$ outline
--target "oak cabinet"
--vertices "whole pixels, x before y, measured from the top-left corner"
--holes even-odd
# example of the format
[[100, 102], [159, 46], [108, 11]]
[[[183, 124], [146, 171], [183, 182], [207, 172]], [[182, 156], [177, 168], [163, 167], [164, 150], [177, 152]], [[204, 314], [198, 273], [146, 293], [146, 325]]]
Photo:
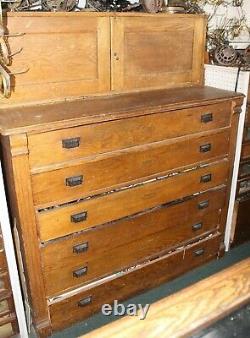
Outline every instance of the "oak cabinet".
[[112, 76], [112, 90], [132, 90], [136, 88], [173, 87], [196, 84], [201, 84], [202, 80], [202, 68], [204, 53], [204, 40], [205, 30], [204, 17], [198, 17], [167, 16], [154, 16], [150, 18], [144, 17], [133, 18], [133, 17], [118, 17], [111, 18], [112, 36], [111, 34], [112, 48], [111, 72]]
[[220, 255], [222, 251], [234, 156], [238, 117], [244, 97], [240, 94], [202, 86], [205, 18], [199, 15], [178, 15], [134, 13], [14, 13], [7, 16], [10, 31], [26, 33], [10, 38], [11, 50], [23, 48], [13, 61], [12, 67], [30, 66], [26, 74], [16, 75], [15, 91], [9, 100], [2, 99], [0, 119], [1, 143], [8, 189], [11, 217], [19, 235], [23, 264], [34, 325], [40, 337], [47, 337], [52, 333], [98, 312], [102, 304], [124, 299], [169, 280]]
[[181, 86], [190, 86], [202, 84], [203, 78], [203, 60], [206, 19], [201, 15], [177, 15], [161, 14], [153, 15], [141, 13], [30, 13], [7, 13], [6, 21], [9, 34], [8, 41], [10, 52], [14, 54], [9, 70], [13, 73], [11, 80], [12, 93], [10, 99], [0, 98], [0, 106], [8, 105], [17, 103], [36, 102], [101, 94], [113, 92], [131, 91], [142, 89], [166, 88]]
[[243, 95], [200, 86], [199, 87], [156, 90], [71, 101], [15, 107], [3, 109], [0, 118], [4, 162], [6, 170], [12, 218], [18, 229], [34, 324], [41, 337], [48, 337], [52, 332], [62, 329], [99, 311], [102, 304], [111, 302], [115, 299], [122, 300], [177, 276], [218, 256], [222, 250], [234, 155], [237, 122]]
[[45, 15], [36, 14], [32, 15], [20, 13], [16, 13], [9, 16], [7, 26], [10, 34], [16, 33], [20, 33], [20, 36], [9, 37], [8, 40], [11, 52], [20, 51], [14, 58], [9, 70], [14, 73], [20, 71], [25, 73], [12, 76], [12, 87], [13, 91], [10, 99], [6, 99], [6, 103], [20, 102], [53, 99], [65, 97], [86, 95], [92, 93], [105, 92], [109, 90], [110, 84], [110, 27], [109, 22], [106, 17], [92, 16], [84, 17], [84, 21], [81, 15], [72, 17], [61, 15], [57, 15], [53, 16], [49, 13]]

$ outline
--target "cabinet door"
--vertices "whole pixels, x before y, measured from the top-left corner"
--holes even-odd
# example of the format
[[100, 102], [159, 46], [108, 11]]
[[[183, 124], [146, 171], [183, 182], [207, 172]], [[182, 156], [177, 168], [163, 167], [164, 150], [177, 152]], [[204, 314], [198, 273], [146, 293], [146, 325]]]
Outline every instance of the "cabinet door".
[[1, 99], [1, 102], [7, 103], [55, 99], [67, 97], [80, 96], [95, 93], [105, 92], [110, 90], [110, 22], [108, 17], [104, 17], [83, 13], [9, 13], [7, 19], [7, 26], [10, 34], [19, 33], [21, 35], [8, 38], [11, 53], [20, 52], [13, 56], [13, 61], [9, 71], [15, 72], [26, 71], [22, 74], [17, 74], [12, 77], [12, 88], [14, 90], [10, 99]]
[[112, 67], [112, 89], [116, 91], [146, 88], [176, 87], [201, 83], [203, 78], [203, 67], [205, 36], [205, 20], [204, 16], [159, 14], [151, 16], [150, 15], [138, 17], [118, 17], [112, 18], [112, 59], [111, 63]]

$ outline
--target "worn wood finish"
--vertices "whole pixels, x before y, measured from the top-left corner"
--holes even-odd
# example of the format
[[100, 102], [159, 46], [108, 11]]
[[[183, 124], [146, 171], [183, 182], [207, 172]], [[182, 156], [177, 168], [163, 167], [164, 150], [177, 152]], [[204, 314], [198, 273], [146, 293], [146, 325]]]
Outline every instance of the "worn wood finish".
[[[213, 165], [184, 173], [177, 176], [173, 176], [166, 179], [158, 180], [144, 185], [140, 185], [132, 189], [122, 190], [118, 192], [83, 201], [78, 203], [47, 211], [46, 210], [37, 214], [37, 218], [39, 226], [40, 240], [45, 241], [85, 229], [123, 217], [134, 214], [142, 210], [154, 207], [157, 205], [166, 203], [193, 194], [198, 191], [204, 191], [225, 183], [227, 183], [228, 170], [230, 169], [226, 160]], [[87, 216], [85, 220], [77, 223], [72, 222], [71, 216], [83, 212], [87, 212]], [[201, 182], [201, 176], [211, 175], [211, 182]]]
[[187, 17], [183, 25], [183, 19], [176, 16], [170, 16], [166, 21], [164, 17], [155, 17], [150, 20], [150, 26], [147, 18], [141, 17], [136, 19], [127, 17], [117, 17], [111, 18], [111, 29], [112, 33], [111, 38], [112, 43], [111, 52], [111, 71], [112, 75], [111, 80], [112, 90], [132, 90], [135, 88], [174, 87], [186, 85], [201, 84], [203, 79], [202, 68], [204, 59], [205, 28], [206, 24], [204, 17], [190, 18]]
[[233, 244], [234, 246], [242, 244], [242, 243], [250, 241], [250, 220], [249, 216], [250, 200], [249, 195], [248, 198], [242, 199], [242, 200], [238, 202], [237, 217], [237, 221], [235, 234], [233, 240]]
[[[225, 233], [225, 228], [227, 220], [228, 214], [228, 209], [231, 193], [231, 184], [233, 175], [235, 156], [237, 137], [238, 131], [239, 115], [242, 111], [241, 107], [242, 105], [242, 100], [238, 98], [231, 102], [231, 130], [230, 137], [229, 154], [228, 158], [230, 163], [231, 163], [229, 170], [228, 176], [230, 184], [227, 185], [227, 195], [226, 206], [222, 211], [222, 220], [221, 222], [224, 226], [224, 228], [221, 228], [222, 233]], [[225, 247], [223, 242], [221, 248], [222, 256], [225, 251]]]
[[[69, 129], [65, 129], [41, 134], [30, 135], [28, 139], [31, 166], [36, 170], [44, 166], [76, 159], [87, 156], [130, 148], [135, 146], [144, 145], [149, 143], [162, 141], [195, 133], [208, 131], [229, 126], [230, 120], [230, 104], [223, 103], [201, 107], [178, 110], [173, 114], [169, 112], [138, 117], [91, 125]], [[65, 149], [62, 142], [71, 138], [79, 138], [79, 146], [69, 149]], [[207, 123], [202, 123], [201, 116], [210, 112], [213, 116], [213, 120]], [[49, 146], [53, 143], [53, 147]]]
[[9, 68], [11, 72], [17, 72], [21, 70], [26, 70], [25, 73], [16, 75], [11, 77], [13, 91], [10, 99], [0, 98], [0, 104], [4, 104], [30, 102], [52, 99], [85, 95], [92, 93], [106, 92], [110, 90], [110, 27], [109, 18], [94, 16], [75, 15], [71, 16], [66, 15], [62, 16], [47, 16], [45, 12], [41, 17], [36, 15], [30, 16], [12, 16], [7, 15], [6, 22], [9, 34], [20, 33], [23, 35], [8, 38], [10, 52], [13, 53], [21, 49], [21, 52], [17, 54], [13, 57], [13, 62]]
[[151, 305], [146, 320], [141, 321], [137, 318], [125, 317], [108, 325], [83, 336], [87, 338], [104, 337], [102, 338], [140, 337], [143, 335], [146, 337], [157, 337], [161, 336], [168, 337], [187, 337], [210, 325], [248, 303], [250, 299], [250, 259], [248, 258], [224, 270], [197, 283], [157, 302]]
[[242, 160], [244, 160], [250, 158], [250, 142], [246, 142], [248, 143], [244, 143], [242, 147], [242, 151], [241, 156]]
[[[133, 181], [143, 181], [156, 176], [160, 176], [173, 169], [177, 170], [182, 167], [196, 165], [202, 162], [208, 162], [227, 155], [229, 142], [229, 130], [217, 133], [212, 133], [192, 138], [188, 137], [180, 140], [176, 139], [170, 142], [161, 142], [139, 147], [134, 147], [129, 150], [119, 151], [82, 160], [79, 164], [32, 175], [33, 196], [35, 205], [42, 205], [53, 204], [75, 199], [105, 191], [110, 191], [114, 187], [130, 185]], [[67, 186], [67, 179], [71, 177], [76, 177], [82, 175], [82, 183], [77, 186], [71, 187]], [[160, 157], [163, 161], [157, 161]]]
[[29, 171], [29, 166], [27, 154], [27, 140], [25, 135], [16, 135], [11, 138], [2, 138], [4, 163], [8, 181], [8, 193], [10, 198], [10, 202], [12, 221], [17, 227], [21, 242], [21, 246], [24, 257], [23, 263], [27, 278], [26, 281], [29, 288], [29, 293], [33, 311], [33, 319], [37, 329], [42, 331], [47, 335], [51, 334], [50, 320], [45, 295], [44, 281], [41, 272], [41, 265], [39, 245], [37, 236], [36, 221], [33, 205], [32, 192]]
[[[160, 258], [134, 270], [112, 280], [90, 289], [79, 293], [73, 296], [60, 301], [60, 299], [50, 306], [50, 310], [52, 325], [53, 329], [57, 330], [65, 327], [65, 320], [69, 324], [90, 316], [96, 312], [100, 311], [101, 307], [104, 303], [112, 303], [113, 299], [123, 300], [137, 293], [158, 285], [163, 282], [175, 277], [182, 273], [216, 257], [219, 245], [220, 237], [214, 236], [213, 238], [204, 240], [191, 246]], [[87, 297], [91, 297], [92, 302], [84, 307], [79, 307], [78, 302]], [[193, 253], [199, 249], [204, 249], [204, 254], [196, 257]], [[60, 315], [64, 313], [63, 317]]]
[[249, 159], [245, 161], [243, 161], [241, 162], [239, 170], [239, 178], [242, 178], [250, 175], [250, 159]]
[[[204, 229], [193, 230], [191, 225], [195, 224], [204, 217], [210, 217], [218, 211], [218, 219], [214, 223], [216, 227], [220, 222], [219, 217], [220, 209], [224, 208], [225, 198], [225, 187], [207, 192], [194, 197], [186, 201], [154, 208], [142, 213], [138, 214], [133, 217], [128, 217], [118, 221], [104, 225], [104, 226], [79, 233], [73, 235], [57, 241], [50, 241], [41, 246], [41, 255], [44, 262], [44, 266], [50, 265], [53, 260], [57, 265], [64, 266], [64, 261], [71, 257], [82, 257], [89, 259], [94, 256], [99, 256], [113, 248], [123, 245], [131, 241], [131, 234], [132, 232], [134, 241], [140, 238], [168, 228], [174, 240], [180, 236], [183, 237], [182, 232], [185, 228], [189, 237], [195, 234], [201, 235]], [[88, 249], [81, 254], [73, 253], [73, 246], [88, 242]], [[208, 201], [208, 206], [202, 210], [198, 208], [199, 202]], [[112, 240], [116, 237], [116, 241]]]
[[[20, 103], [77, 97], [124, 90], [134, 90], [138, 88], [145, 88], [187, 86], [202, 84], [206, 20], [204, 15], [178, 15], [160, 14], [156, 16], [150, 15], [115, 13], [110, 13], [101, 15], [97, 13], [68, 13], [51, 15], [44, 12], [38, 14], [5, 14], [4, 22], [11, 36], [7, 38], [10, 51], [14, 56], [9, 70], [14, 73], [23, 72], [10, 77], [13, 91], [10, 99], [1, 99], [0, 104]], [[114, 60], [119, 66], [114, 68]]]
[[[211, 193], [205, 193], [204, 196], [176, 205], [168, 207], [158, 208], [154, 211], [113, 223], [92, 231], [85, 232], [80, 235], [73, 236], [71, 239], [60, 240], [54, 243], [49, 244], [41, 250], [47, 292], [49, 296], [62, 291], [62, 290], [88, 282], [101, 276], [106, 275], [132, 265], [137, 264], [149, 257], [183, 244], [209, 232], [214, 231], [220, 227], [220, 209], [213, 210], [214, 208], [223, 207], [224, 197], [224, 190], [214, 192], [215, 196]], [[88, 272], [81, 277], [77, 278], [73, 276], [73, 272], [86, 266]], [[209, 203], [208, 209], [198, 209], [199, 201], [203, 201], [207, 196]], [[87, 245], [86, 251], [79, 253], [74, 252], [74, 248], [83, 244]], [[201, 227], [196, 230], [196, 226], [201, 224]], [[131, 234], [133, 234], [133, 238], [131, 242]]]
[[243, 143], [245, 142], [249, 142], [250, 140], [250, 126], [245, 126], [244, 130], [243, 139]]
[[[0, 121], [0, 126], [2, 135], [6, 135], [27, 132], [31, 133], [40, 132], [48, 132], [49, 130], [62, 129], [83, 125], [129, 118], [183, 109], [199, 107], [204, 110], [204, 106], [209, 105], [209, 109], [213, 109], [211, 105], [218, 103], [222, 103], [221, 118], [215, 114], [214, 118], [219, 120], [211, 127], [212, 122], [208, 123], [204, 130], [208, 130], [227, 125], [226, 121], [230, 121], [230, 117], [224, 112], [231, 110], [230, 100], [238, 100], [242, 102], [242, 94], [222, 90], [210, 87], [202, 87], [165, 89], [152, 91], [141, 91], [137, 93], [132, 93], [115, 95], [111, 95], [103, 97], [88, 98], [73, 100], [68, 100], [54, 103], [22, 105], [13, 106], [8, 108], [1, 108]], [[194, 126], [191, 118], [181, 125], [187, 129], [190, 122], [193, 128], [189, 128], [187, 133], [190, 133], [201, 130], [199, 128], [193, 131]], [[200, 126], [200, 115], [195, 118], [196, 124]], [[177, 121], [172, 121], [170, 117], [168, 122], [165, 127], [170, 123], [174, 126]], [[181, 136], [173, 133], [172, 137]]]
[[[106, 300], [111, 301], [119, 295], [124, 298], [169, 279], [211, 259], [221, 253], [233, 162], [237, 121], [242, 101], [242, 95], [211, 88], [194, 87], [133, 93], [83, 99], [39, 105], [35, 104], [2, 109], [0, 123], [4, 149], [3, 153], [13, 219], [17, 223], [31, 303], [34, 313], [34, 324], [41, 337], [47, 337], [51, 331], [67, 326], [95, 312]], [[84, 170], [86, 189], [71, 188], [72, 194], [62, 191], [56, 177], [65, 179], [65, 175], [76, 175], [76, 169]], [[79, 308], [75, 301], [87, 294], [87, 290], [97, 292], [98, 300], [88, 308]], [[80, 136], [79, 147], [67, 149], [62, 147], [62, 140]], [[88, 267], [86, 278], [72, 278], [73, 269], [81, 268], [85, 262]], [[73, 253], [73, 247], [84, 242], [88, 240], [87, 252]], [[202, 141], [211, 142], [211, 151], [200, 154], [200, 147]], [[202, 221], [202, 228], [193, 233], [192, 226]], [[205, 249], [196, 258], [192, 248]], [[169, 250], [178, 250], [169, 256], [165, 256]], [[199, 241], [209, 234], [209, 238]], [[194, 247], [186, 247], [192, 242]], [[46, 178], [50, 184], [44, 183]]]
[[6, 270], [7, 266], [6, 258], [4, 249], [1, 249], [0, 252], [0, 271], [5, 270]]
[[[116, 248], [104, 253], [100, 257], [94, 256], [87, 260], [84, 256], [75, 258], [71, 254], [71, 259], [66, 260], [63, 266], [56, 266], [56, 262], [50, 262], [50, 266], [44, 266], [44, 274], [45, 284], [48, 296], [52, 296], [65, 291], [69, 289], [81, 286], [98, 279], [112, 274], [121, 271], [134, 265], [145, 263], [150, 258], [164, 254], [164, 252], [168, 251], [170, 245], [183, 245], [183, 243], [197, 240], [199, 236], [195, 237], [194, 233], [190, 234], [190, 230], [188, 234], [187, 227], [180, 227], [177, 231], [177, 236], [173, 239], [174, 235], [167, 229], [150, 235]], [[203, 236], [214, 230], [218, 221], [218, 212], [201, 219], [204, 226], [202, 233]], [[74, 276], [82, 269], [85, 271], [82, 276], [78, 277]], [[183, 238], [178, 237], [178, 231], [180, 231]], [[61, 246], [60, 250], [63, 250], [63, 246]], [[188, 228], [192, 228], [190, 224]]]

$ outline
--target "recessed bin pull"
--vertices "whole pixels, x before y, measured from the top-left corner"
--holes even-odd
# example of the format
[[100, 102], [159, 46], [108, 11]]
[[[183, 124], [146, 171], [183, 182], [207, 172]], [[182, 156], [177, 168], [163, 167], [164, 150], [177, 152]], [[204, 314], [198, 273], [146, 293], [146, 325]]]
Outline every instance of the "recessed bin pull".
[[76, 138], [63, 139], [62, 142], [62, 147], [66, 149], [70, 149], [75, 148], [80, 146], [80, 137], [74, 137]]
[[66, 178], [65, 182], [66, 184], [66, 186], [72, 187], [80, 185], [83, 183], [83, 175], [78, 175], [80, 176], [74, 176]]

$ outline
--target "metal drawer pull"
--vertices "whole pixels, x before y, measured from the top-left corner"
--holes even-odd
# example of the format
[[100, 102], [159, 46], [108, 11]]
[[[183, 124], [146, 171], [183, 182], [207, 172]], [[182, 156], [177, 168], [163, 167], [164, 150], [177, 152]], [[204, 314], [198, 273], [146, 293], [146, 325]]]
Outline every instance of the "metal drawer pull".
[[86, 252], [88, 249], [88, 242], [84, 242], [84, 243], [73, 246], [73, 253], [77, 253], [78, 254], [84, 252]]
[[73, 186], [81, 185], [83, 182], [83, 175], [78, 175], [80, 176], [75, 176], [66, 178], [66, 186], [75, 187]]
[[213, 121], [213, 114], [211, 113], [204, 113], [206, 114], [202, 114], [201, 117], [201, 122], [203, 123], [207, 123]]
[[203, 224], [201, 223], [196, 223], [198, 224], [194, 224], [192, 227], [192, 230], [195, 231], [202, 229]]
[[201, 209], [199, 210], [207, 208], [209, 205], [209, 200], [205, 200], [207, 201], [203, 201], [198, 204], [198, 209]]
[[86, 220], [87, 218], [87, 211], [85, 211], [80, 213], [72, 215], [71, 216], [71, 222], [74, 223], [78, 223]]
[[79, 307], [83, 307], [92, 303], [92, 296], [91, 296], [84, 298], [79, 301], [78, 304]]
[[66, 149], [69, 149], [79, 147], [80, 143], [80, 137], [74, 137], [76, 138], [63, 139], [62, 142], [62, 147]]
[[198, 257], [199, 256], [203, 255], [205, 251], [204, 249], [199, 249], [195, 251], [194, 252], [194, 256]]
[[206, 174], [208, 175], [201, 176], [200, 182], [202, 183], [206, 183], [211, 181], [212, 179], [212, 175], [210, 174]]
[[206, 144], [200, 146], [200, 151], [201, 153], [205, 153], [211, 151], [212, 145], [211, 147], [211, 143]]
[[88, 270], [87, 266], [84, 267], [77, 270], [73, 271], [73, 277], [79, 278], [87, 274], [87, 270]]

